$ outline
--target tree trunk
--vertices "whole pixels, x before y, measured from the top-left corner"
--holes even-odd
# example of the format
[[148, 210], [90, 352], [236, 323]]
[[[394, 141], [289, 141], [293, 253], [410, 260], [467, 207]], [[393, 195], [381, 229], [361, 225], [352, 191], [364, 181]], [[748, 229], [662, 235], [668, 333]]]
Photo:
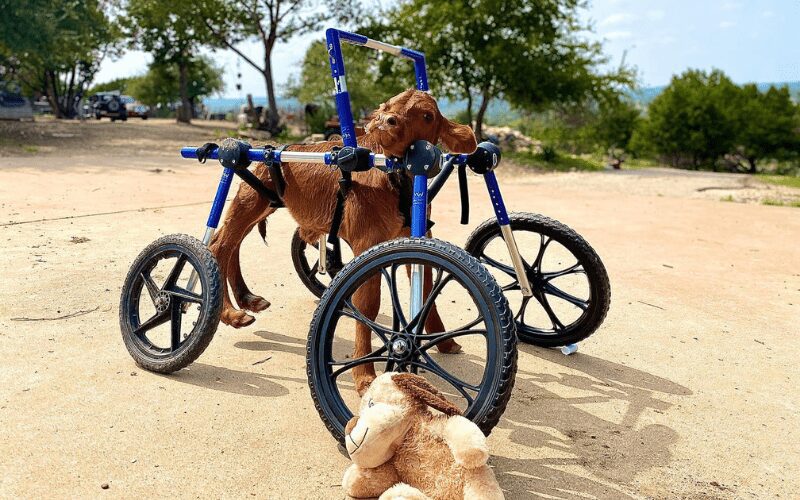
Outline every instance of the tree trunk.
[[747, 160], [749, 165], [749, 169], [748, 173], [752, 174], [756, 174], [757, 172], [756, 158], [752, 157], [748, 157]]
[[473, 100], [471, 92], [467, 91], [467, 115], [468, 125], [473, 128], [473, 111], [472, 113]]
[[491, 97], [488, 89], [484, 89], [482, 93], [482, 100], [477, 115], [476, 115], [474, 131], [476, 136], [479, 141], [483, 140], [483, 135], [482, 130], [484, 117]]
[[55, 79], [56, 79], [55, 71], [49, 70], [45, 70], [44, 74], [45, 86], [45, 90], [49, 104], [50, 104], [54, 117], [59, 119], [64, 118], [64, 116], [59, 103], [59, 97]]
[[179, 63], [179, 85], [181, 101], [181, 105], [177, 115], [177, 121], [183, 123], [191, 123], [192, 112], [190, 99], [188, 93], [188, 85], [189, 71], [188, 64], [183, 57]]
[[271, 64], [271, 54], [275, 43], [268, 41], [265, 45], [264, 75], [268, 101], [268, 105], [264, 113], [264, 123], [267, 129], [270, 133], [275, 134], [279, 131], [279, 118]]

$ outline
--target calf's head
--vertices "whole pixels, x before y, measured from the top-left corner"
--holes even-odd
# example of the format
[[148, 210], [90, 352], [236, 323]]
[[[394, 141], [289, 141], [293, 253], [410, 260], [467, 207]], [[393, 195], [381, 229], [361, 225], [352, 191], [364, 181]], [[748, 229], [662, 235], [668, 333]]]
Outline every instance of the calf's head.
[[410, 145], [417, 140], [425, 140], [435, 144], [442, 142], [451, 153], [472, 153], [477, 147], [475, 135], [470, 127], [452, 122], [441, 114], [435, 101], [428, 93], [413, 89], [409, 89], [380, 105], [364, 130], [373, 137], [389, 156], [402, 157]]

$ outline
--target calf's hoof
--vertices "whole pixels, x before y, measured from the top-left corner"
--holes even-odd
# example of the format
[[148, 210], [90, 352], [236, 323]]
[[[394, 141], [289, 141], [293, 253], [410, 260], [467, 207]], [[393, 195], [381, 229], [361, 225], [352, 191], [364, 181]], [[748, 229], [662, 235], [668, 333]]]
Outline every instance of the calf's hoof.
[[248, 293], [241, 297], [241, 301], [237, 301], [242, 309], [257, 313], [265, 310], [270, 307], [271, 303], [265, 299], [259, 296], [252, 294]]
[[233, 309], [223, 311], [220, 319], [225, 324], [237, 328], [245, 327], [251, 325], [255, 321], [254, 317], [244, 312]]
[[452, 339], [448, 339], [440, 343], [436, 346], [440, 353], [449, 354], [455, 354], [461, 352], [462, 346]]

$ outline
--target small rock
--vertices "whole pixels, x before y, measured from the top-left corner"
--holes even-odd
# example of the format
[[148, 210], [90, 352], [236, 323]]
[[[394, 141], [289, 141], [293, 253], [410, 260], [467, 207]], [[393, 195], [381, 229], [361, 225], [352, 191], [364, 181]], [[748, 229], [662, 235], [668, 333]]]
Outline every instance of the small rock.
[[86, 237], [81, 236], [79, 237], [73, 236], [70, 241], [71, 243], [78, 244], [88, 242], [90, 241], [90, 239]]
[[103, 483], [102, 485], [101, 483], [101, 488], [105, 490], [109, 489], [109, 487], [110, 487], [108, 483]]

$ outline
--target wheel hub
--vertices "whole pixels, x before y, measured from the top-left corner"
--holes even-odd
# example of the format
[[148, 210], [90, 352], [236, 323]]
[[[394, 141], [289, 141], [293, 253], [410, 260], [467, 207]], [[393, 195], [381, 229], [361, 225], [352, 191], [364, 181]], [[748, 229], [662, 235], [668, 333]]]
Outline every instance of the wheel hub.
[[157, 296], [155, 302], [155, 306], [158, 312], [164, 312], [169, 307], [170, 303], [170, 297], [168, 293], [161, 291]]
[[397, 361], [405, 361], [411, 359], [415, 350], [415, 346], [413, 341], [407, 334], [398, 334], [391, 339], [389, 343], [390, 356]]

